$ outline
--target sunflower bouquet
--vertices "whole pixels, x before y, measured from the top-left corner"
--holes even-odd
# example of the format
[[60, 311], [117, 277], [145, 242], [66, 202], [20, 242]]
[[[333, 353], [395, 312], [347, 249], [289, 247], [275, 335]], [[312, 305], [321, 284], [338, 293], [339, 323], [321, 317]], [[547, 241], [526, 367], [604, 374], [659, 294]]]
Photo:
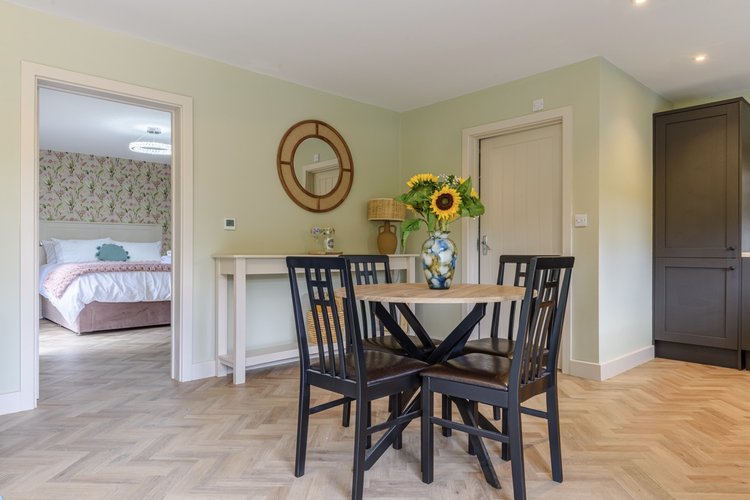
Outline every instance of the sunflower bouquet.
[[475, 217], [482, 215], [485, 209], [471, 183], [471, 178], [464, 179], [451, 174], [447, 175], [416, 174], [407, 183], [409, 191], [395, 198], [416, 214], [417, 218], [404, 220], [401, 225], [402, 236], [401, 241], [403, 249], [410, 233], [419, 229], [422, 222], [426, 224], [428, 232], [446, 232], [448, 224], [464, 216]]

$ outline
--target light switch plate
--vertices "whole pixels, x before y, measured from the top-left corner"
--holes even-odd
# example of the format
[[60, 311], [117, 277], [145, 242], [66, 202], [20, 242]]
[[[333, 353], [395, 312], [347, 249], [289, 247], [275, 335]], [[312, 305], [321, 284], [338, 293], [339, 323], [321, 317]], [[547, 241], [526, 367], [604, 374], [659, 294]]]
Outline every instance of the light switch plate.
[[574, 226], [577, 227], [587, 227], [588, 223], [587, 218], [587, 214], [575, 214]]
[[231, 217], [232, 218], [224, 218], [224, 227], [222, 227], [226, 230], [235, 230], [236, 226], [236, 223], [235, 218]]

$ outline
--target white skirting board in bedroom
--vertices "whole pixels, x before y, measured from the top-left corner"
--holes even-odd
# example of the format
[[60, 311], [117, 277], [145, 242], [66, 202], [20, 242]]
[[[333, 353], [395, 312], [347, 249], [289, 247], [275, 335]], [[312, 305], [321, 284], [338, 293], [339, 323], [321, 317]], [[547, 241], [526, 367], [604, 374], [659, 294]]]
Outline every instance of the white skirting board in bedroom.
[[0, 415], [8, 414], [31, 409], [22, 399], [22, 395], [21, 391], [3, 394], [0, 394]]

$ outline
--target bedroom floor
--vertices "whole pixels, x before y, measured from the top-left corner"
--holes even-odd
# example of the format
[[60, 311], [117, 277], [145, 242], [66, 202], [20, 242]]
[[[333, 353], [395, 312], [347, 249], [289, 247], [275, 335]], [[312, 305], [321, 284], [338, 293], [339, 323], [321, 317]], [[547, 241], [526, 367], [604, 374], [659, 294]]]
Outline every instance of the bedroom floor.
[[[169, 327], [77, 336], [44, 321], [41, 345], [41, 397], [38, 410], [0, 417], [0, 495], [6, 500], [22, 499], [269, 498], [349, 498], [353, 428], [341, 428], [339, 409], [312, 416], [306, 475], [301, 478], [292, 478], [298, 375], [296, 364], [249, 372], [246, 385], [234, 387], [229, 376], [179, 384], [169, 380]], [[665, 360], [655, 360], [603, 383], [562, 376], [560, 389], [565, 481], [561, 485], [550, 480], [545, 424], [535, 418], [523, 417], [528, 495], [532, 498], [568, 499], [637, 498], [747, 498], [750, 493], [750, 399], [737, 395], [750, 394], [750, 373]], [[402, 451], [389, 450], [366, 475], [365, 498], [512, 498], [509, 463], [495, 463], [504, 488], [496, 491], [485, 483], [474, 458], [465, 453], [465, 437], [436, 438], [436, 480], [431, 486], [421, 483], [419, 475], [419, 427], [414, 424], [406, 429]], [[383, 417], [384, 405], [375, 405], [375, 420]], [[489, 443], [490, 452], [496, 457], [500, 446]], [[330, 396], [313, 393], [318, 402]]]

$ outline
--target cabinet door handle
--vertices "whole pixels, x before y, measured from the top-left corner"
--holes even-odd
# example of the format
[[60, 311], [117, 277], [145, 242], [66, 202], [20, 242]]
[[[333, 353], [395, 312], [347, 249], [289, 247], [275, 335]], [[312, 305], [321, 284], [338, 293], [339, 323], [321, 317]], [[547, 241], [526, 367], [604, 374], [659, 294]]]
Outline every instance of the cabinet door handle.
[[735, 266], [729, 266], [728, 268], [727, 266], [727, 270], [732, 271], [734, 271], [736, 269]]
[[726, 248], [728, 249], [726, 250], [731, 251], [735, 251], [735, 247], [734, 246], [730, 246]]

